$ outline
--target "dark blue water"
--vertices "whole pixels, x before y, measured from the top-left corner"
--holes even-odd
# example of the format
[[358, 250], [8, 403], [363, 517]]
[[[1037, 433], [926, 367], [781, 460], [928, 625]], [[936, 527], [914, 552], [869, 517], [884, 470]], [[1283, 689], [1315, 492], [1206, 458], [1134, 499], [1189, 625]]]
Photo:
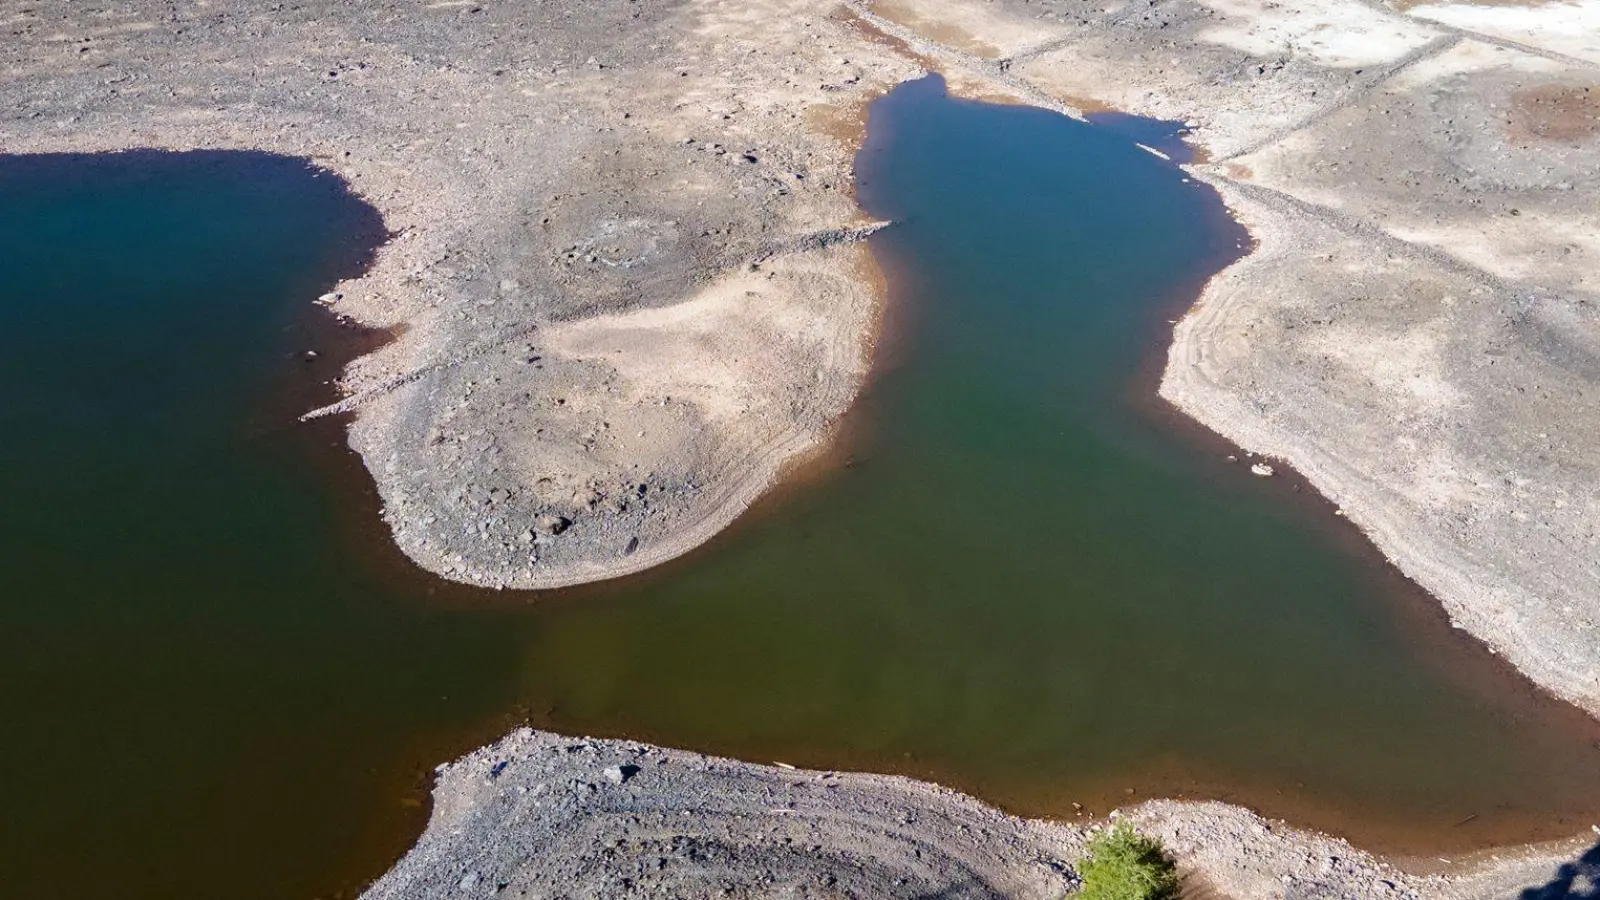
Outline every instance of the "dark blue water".
[[0, 894], [34, 897], [312, 897], [353, 890], [384, 868], [420, 828], [427, 769], [518, 722], [638, 737], [761, 760], [904, 771], [938, 777], [1023, 812], [1066, 815], [1156, 793], [1228, 797], [1377, 845], [1419, 851], [1573, 833], [1600, 807], [1600, 736], [1587, 718], [1538, 694], [1440, 621], [1435, 609], [1291, 478], [1254, 479], [1224, 459], [1228, 450], [1151, 398], [1170, 319], [1243, 240], [1213, 193], [1131, 142], [1163, 141], [1164, 124], [1084, 125], [1040, 110], [954, 101], [930, 78], [904, 86], [873, 107], [869, 144], [858, 160], [862, 205], [898, 222], [872, 245], [892, 285], [882, 366], [841, 439], [840, 458], [692, 557], [636, 579], [551, 595], [482, 594], [442, 584], [401, 561], [381, 527], [366, 475], [343, 448], [339, 423], [296, 424], [295, 414], [325, 398], [340, 361], [372, 343], [308, 305], [339, 278], [359, 272], [384, 232], [376, 215], [335, 180], [294, 160], [235, 153], [3, 158], [0, 162], [0, 706], [6, 814], [0, 821]]

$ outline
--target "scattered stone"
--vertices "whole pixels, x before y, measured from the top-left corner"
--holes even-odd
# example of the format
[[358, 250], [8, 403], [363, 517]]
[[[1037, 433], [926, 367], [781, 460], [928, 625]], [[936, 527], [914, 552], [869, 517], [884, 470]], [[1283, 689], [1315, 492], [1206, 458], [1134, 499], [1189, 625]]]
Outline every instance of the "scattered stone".
[[620, 785], [634, 777], [640, 770], [640, 766], [629, 764], [623, 764], [608, 767], [602, 772], [605, 778], [615, 784]]
[[[1207, 896], [1473, 900], [1518, 896], [1525, 884], [1540, 885], [1572, 849], [1546, 851], [1491, 892], [1473, 873], [1412, 876], [1339, 840], [1269, 822], [1246, 810], [1216, 802], [1144, 801], [1103, 819], [1029, 820], [1010, 816], [966, 795], [902, 777], [794, 770], [612, 740], [578, 743], [558, 735], [523, 728], [441, 769], [434, 790], [433, 818], [415, 848], [363, 895], [366, 900], [439, 900], [490, 895], [499, 884], [558, 885], [560, 897], [717, 896], [714, 886], [739, 882], [767, 889], [734, 892], [741, 896], [807, 895], [783, 886], [821, 885], [824, 895], [906, 899], [925, 896], [1049, 898], [1067, 897], [1080, 885], [1073, 869], [1088, 836], [1119, 820], [1161, 840]], [[648, 759], [644, 766], [605, 760]]]
[[572, 524], [572, 520], [564, 516], [551, 514], [540, 515], [536, 522], [536, 527], [539, 532], [552, 535], [559, 535], [566, 531]]

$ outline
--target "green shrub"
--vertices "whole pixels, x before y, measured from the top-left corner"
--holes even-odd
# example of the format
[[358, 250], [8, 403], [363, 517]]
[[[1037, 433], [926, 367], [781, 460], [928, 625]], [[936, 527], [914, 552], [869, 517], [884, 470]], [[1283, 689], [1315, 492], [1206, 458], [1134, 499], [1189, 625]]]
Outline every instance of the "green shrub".
[[1114, 828], [1100, 832], [1089, 841], [1086, 855], [1077, 868], [1083, 883], [1075, 900], [1171, 900], [1178, 896], [1178, 880], [1174, 865], [1166, 855], [1159, 841], [1140, 834], [1125, 823], [1118, 823]]

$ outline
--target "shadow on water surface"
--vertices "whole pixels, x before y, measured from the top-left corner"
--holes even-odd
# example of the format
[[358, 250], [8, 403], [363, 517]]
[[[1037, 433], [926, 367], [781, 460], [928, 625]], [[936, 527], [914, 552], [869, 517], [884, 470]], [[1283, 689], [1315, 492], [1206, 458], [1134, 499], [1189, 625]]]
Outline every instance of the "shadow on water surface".
[[1237, 256], [1243, 236], [1210, 191], [1128, 141], [1163, 148], [1171, 123], [1088, 126], [1040, 110], [957, 101], [934, 79], [907, 84], [876, 105], [859, 163], [862, 204], [899, 224], [873, 239], [898, 312], [895, 364], [879, 374], [851, 417], [849, 454], [868, 462], [820, 474], [688, 558], [636, 579], [523, 598], [462, 588], [417, 572], [388, 539], [372, 486], [331, 420], [289, 428], [283, 395], [317, 392], [345, 354], [366, 345], [306, 325], [311, 299], [364, 264], [383, 232], [375, 214], [327, 174], [261, 154], [0, 158], [0, 434], [0, 486], [14, 513], [0, 521], [0, 767], [30, 776], [9, 784], [0, 848], [8, 888], [23, 896], [160, 898], [228, 894], [243, 900], [350, 893], [393, 861], [420, 827], [428, 769], [513, 724], [624, 736], [753, 759], [932, 776], [1020, 812], [1066, 816], [1160, 794], [1228, 798], [1377, 844], [1418, 851], [1571, 835], [1600, 805], [1594, 722], [1536, 692], [1435, 616], [1413, 622], [1396, 607], [1404, 582], [1345, 527], [1337, 544], [1278, 483], [1251, 478], [1127, 394], [1166, 339], [1167, 303]]

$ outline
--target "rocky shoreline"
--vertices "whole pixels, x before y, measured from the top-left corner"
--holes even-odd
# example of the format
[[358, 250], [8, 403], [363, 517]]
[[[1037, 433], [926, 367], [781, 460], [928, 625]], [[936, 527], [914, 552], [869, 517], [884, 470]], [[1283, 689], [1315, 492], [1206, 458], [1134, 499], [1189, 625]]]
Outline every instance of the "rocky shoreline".
[[[1012, 817], [956, 791], [903, 777], [803, 770], [780, 764], [758, 765], [624, 741], [574, 738], [523, 728], [438, 770], [432, 820], [416, 846], [362, 896], [367, 900], [492, 896], [513, 898], [666, 896], [677, 897], [1060, 898], [1076, 885], [1075, 865], [1090, 831], [1106, 823], [1069, 824]], [[1432, 900], [1489, 900], [1544, 886], [1588, 845], [1581, 840], [1525, 849], [1514, 855], [1468, 861], [1424, 875], [1410, 873], [1337, 840], [1295, 829], [1225, 804], [1156, 800], [1114, 814], [1162, 840], [1179, 863], [1187, 896], [1251, 898], [1428, 898]]]
[[[894, 84], [937, 66], [955, 90], [1075, 111], [1092, 104], [1188, 121], [1207, 160], [1190, 170], [1216, 187], [1259, 242], [1253, 253], [1215, 279], [1176, 331], [1162, 396], [1244, 447], [1293, 463], [1466, 628], [1547, 689], [1600, 713], [1600, 378], [1594, 261], [1600, 156], [1600, 51], [1581, 38], [1590, 19], [1542, 4], [1484, 15], [1465, 3], [1396, 8], [1347, 0], [1259, 8], [1184, 0], [1085, 7], [1068, 2], [891, 0], [818, 6], [713, 0], [536, 6], [503, 3], [211, 5], [186, 11], [143, 0], [102, 8], [45, 0], [6, 13], [0, 150], [17, 153], [237, 147], [303, 157], [343, 178], [383, 215], [394, 235], [369, 272], [325, 301], [338, 314], [400, 335], [345, 373], [351, 439], [377, 483], [396, 542], [417, 564], [453, 580], [491, 587], [548, 587], [622, 575], [686, 551], [728, 523], [798, 455], [822, 444], [865, 376], [878, 304], [849, 180], [866, 104]], [[1171, 836], [1185, 859], [1269, 846], [1265, 834], [1221, 827]], [[1212, 875], [1218, 891], [1266, 897], [1264, 883]], [[1230, 821], [1249, 814], [1211, 804], [1143, 808], [1207, 810]], [[1562, 850], [1506, 869], [1528, 874], [1571, 850]], [[1391, 889], [1372, 881], [1351, 896], [1385, 896]], [[460, 800], [441, 782], [441, 816]]]
[[[879, 303], [862, 239], [874, 229], [852, 202], [850, 168], [868, 100], [921, 70], [913, 62], [861, 36], [848, 18], [749, 4], [616, 3], [563, 11], [441, 4], [418, 11], [402, 4], [300, 6], [292, 11], [220, 6], [190, 18], [147, 3], [91, 14], [60, 3], [20, 13], [6, 49], [11, 110], [0, 136], [8, 153], [242, 147], [307, 158], [342, 177], [383, 215], [394, 236], [362, 278], [339, 286], [322, 301], [333, 313], [400, 337], [348, 368], [338, 409], [356, 414], [349, 438], [375, 476], [396, 542], [417, 564], [453, 580], [486, 587], [549, 588], [635, 572], [697, 546], [737, 516], [796, 455], [820, 444], [864, 377]], [[273, 52], [241, 62], [239, 41], [260, 41]], [[784, 28], [757, 27], [751, 16], [784, 22]]]

